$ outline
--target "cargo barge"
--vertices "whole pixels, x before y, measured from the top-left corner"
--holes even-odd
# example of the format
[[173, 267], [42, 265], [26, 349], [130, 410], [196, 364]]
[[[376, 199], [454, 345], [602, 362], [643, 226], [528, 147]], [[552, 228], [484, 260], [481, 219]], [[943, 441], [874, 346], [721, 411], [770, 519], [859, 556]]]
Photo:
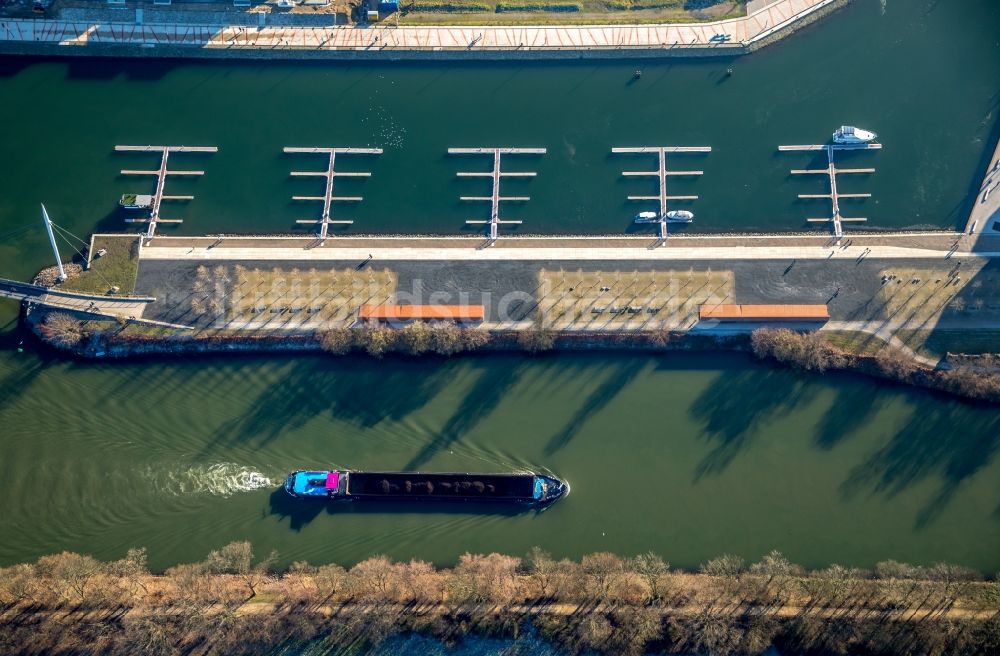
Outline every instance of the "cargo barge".
[[503, 502], [540, 506], [551, 504], [569, 491], [567, 484], [554, 477], [530, 472], [497, 474], [473, 473], [378, 472], [346, 470], [326, 470], [322, 471], [296, 471], [289, 474], [283, 488], [292, 497], [334, 500], [451, 501]]

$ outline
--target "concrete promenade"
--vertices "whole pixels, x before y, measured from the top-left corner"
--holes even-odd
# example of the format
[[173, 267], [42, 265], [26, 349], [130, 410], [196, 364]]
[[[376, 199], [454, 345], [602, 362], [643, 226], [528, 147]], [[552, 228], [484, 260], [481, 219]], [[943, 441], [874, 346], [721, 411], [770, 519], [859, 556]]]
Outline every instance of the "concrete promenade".
[[161, 54], [175, 55], [186, 50], [204, 50], [204, 56], [239, 56], [239, 52], [284, 53], [350, 53], [354, 55], [382, 55], [385, 59], [401, 53], [431, 53], [447, 51], [454, 54], [571, 52], [575, 53], [653, 51], [666, 54], [699, 50], [698, 54], [737, 55], [774, 38], [797, 24], [843, 4], [846, 0], [778, 0], [744, 17], [708, 23], [651, 25], [511, 26], [394, 26], [385, 24], [370, 26], [282, 27], [263, 25], [252, 27], [224, 25], [117, 23], [100, 21], [78, 22], [44, 19], [7, 19], [0, 22], [0, 46], [10, 53], [20, 43], [28, 53], [40, 46], [56, 47], [66, 54], [85, 54], [88, 46], [144, 48], [143, 55], [155, 55], [157, 47], [168, 51]]
[[[498, 246], [482, 249], [453, 249], [433, 247], [308, 249], [273, 247], [198, 247], [145, 247], [140, 260], [209, 261], [297, 261], [306, 262], [367, 260], [370, 254], [375, 262], [388, 261], [617, 261], [625, 262], [707, 260], [765, 260], [820, 259], [853, 260], [863, 256], [874, 259], [910, 259], [914, 258], [945, 259], [950, 254], [946, 251], [889, 246], [881, 246], [864, 249], [859, 246], [844, 248], [766, 246], [762, 247], [705, 247], [660, 249], [582, 248], [548, 248], [514, 249]], [[952, 256], [987, 258], [1000, 257], [1000, 252], [985, 252], [967, 253], [959, 251]]]

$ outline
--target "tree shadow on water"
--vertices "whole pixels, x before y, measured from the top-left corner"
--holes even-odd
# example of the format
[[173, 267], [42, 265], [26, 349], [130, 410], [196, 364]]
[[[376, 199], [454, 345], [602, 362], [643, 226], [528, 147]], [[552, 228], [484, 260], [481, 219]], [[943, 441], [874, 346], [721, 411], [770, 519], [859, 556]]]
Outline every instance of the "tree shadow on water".
[[614, 363], [612, 373], [607, 377], [593, 390], [567, 424], [549, 440], [544, 450], [546, 455], [551, 455], [564, 447], [572, 440], [583, 425], [594, 415], [606, 406], [634, 379], [644, 371], [645, 367], [637, 365], [634, 360], [628, 359]]
[[812, 400], [819, 388], [810, 384], [792, 372], [779, 370], [763, 371], [756, 367], [748, 370], [725, 371], [714, 379], [692, 405], [689, 412], [694, 419], [702, 423], [705, 437], [716, 446], [696, 467], [694, 478], [696, 482], [706, 476], [719, 474], [748, 446], [756, 435], [758, 424], [781, 417]]
[[318, 358], [299, 358], [286, 369], [282, 378], [271, 382], [251, 405], [247, 413], [228, 422], [217, 431], [215, 441], [239, 442], [251, 439], [264, 443], [327, 412], [339, 419], [348, 421], [362, 427], [371, 427], [386, 419], [398, 420], [425, 405], [451, 378], [452, 364], [447, 362], [429, 364], [429, 358], [417, 361], [394, 357], [391, 365], [365, 357]]
[[985, 405], [942, 401], [934, 404], [922, 404], [913, 414], [906, 425], [864, 463], [855, 468], [841, 485], [841, 495], [848, 500], [866, 489], [872, 494], [881, 494], [891, 498], [933, 477], [941, 481], [938, 490], [917, 514], [915, 527], [919, 529], [929, 525], [940, 515], [962, 484], [991, 463], [1000, 443], [1000, 415], [995, 408]]
[[[523, 359], [498, 367], [485, 367], [473, 385], [465, 394], [460, 404], [437, 436], [419, 451], [406, 465], [406, 470], [416, 470], [434, 457], [438, 453], [448, 448], [494, 410], [504, 398], [505, 393], [519, 381], [527, 363]], [[485, 363], [491, 361], [484, 358], [476, 362]]]
[[844, 384], [837, 387], [834, 401], [819, 422], [815, 439], [817, 446], [824, 450], [830, 450], [859, 428], [864, 427], [883, 405], [885, 397], [879, 389], [873, 389], [871, 385], [858, 385]]

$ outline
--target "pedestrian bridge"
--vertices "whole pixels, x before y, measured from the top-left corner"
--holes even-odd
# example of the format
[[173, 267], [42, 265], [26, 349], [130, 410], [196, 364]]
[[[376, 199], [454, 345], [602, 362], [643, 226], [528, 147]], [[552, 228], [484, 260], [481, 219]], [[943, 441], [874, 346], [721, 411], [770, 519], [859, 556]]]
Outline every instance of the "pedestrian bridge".
[[55, 289], [18, 281], [0, 278], [0, 296], [48, 307], [89, 314], [98, 317], [117, 319], [128, 319], [145, 323], [141, 318], [143, 311], [148, 304], [155, 301], [155, 297], [144, 297], [97, 295]]

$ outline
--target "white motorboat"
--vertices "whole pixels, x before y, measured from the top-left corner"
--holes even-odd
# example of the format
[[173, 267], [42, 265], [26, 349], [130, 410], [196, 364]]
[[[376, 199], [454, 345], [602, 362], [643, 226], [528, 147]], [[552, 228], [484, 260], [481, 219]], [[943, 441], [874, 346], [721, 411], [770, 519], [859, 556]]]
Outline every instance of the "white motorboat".
[[635, 223], [639, 224], [652, 223], [659, 223], [659, 216], [657, 212], [649, 211], [645, 211], [641, 212], [635, 216]]
[[665, 216], [668, 222], [675, 223], [692, 223], [694, 216], [692, 212], [685, 210], [673, 210], [667, 212]]
[[874, 142], [877, 137], [876, 133], [852, 126], [842, 126], [833, 133], [832, 141], [836, 144], [859, 145]]

